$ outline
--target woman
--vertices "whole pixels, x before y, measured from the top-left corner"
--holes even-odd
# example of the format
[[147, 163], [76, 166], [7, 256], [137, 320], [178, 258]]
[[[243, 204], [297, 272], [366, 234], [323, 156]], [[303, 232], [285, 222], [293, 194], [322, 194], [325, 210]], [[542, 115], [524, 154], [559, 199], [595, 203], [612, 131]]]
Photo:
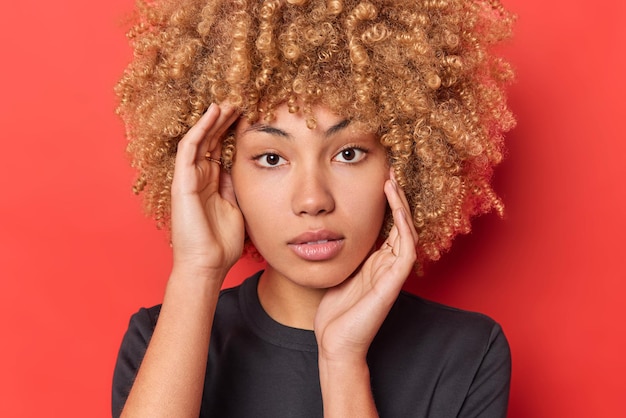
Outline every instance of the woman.
[[[501, 134], [513, 125], [501, 88], [510, 76], [509, 67], [489, 53], [488, 46], [507, 35], [513, 18], [495, 1], [220, 1], [192, 0], [142, 4], [138, 22], [130, 33], [137, 54], [119, 84], [120, 110], [128, 128], [129, 148], [139, 172], [137, 191], [145, 189], [147, 206], [160, 224], [171, 228], [174, 262], [162, 305], [135, 313], [122, 344], [114, 377], [113, 414], [125, 416], [389, 416], [396, 417], [505, 416], [510, 372], [509, 347], [498, 325], [487, 317], [437, 305], [400, 291], [412, 268], [437, 258], [458, 232], [468, 232], [470, 216], [502, 206], [489, 185], [489, 178], [502, 153]], [[220, 292], [224, 277], [243, 252], [244, 246], [264, 257], [268, 267], [238, 287]]]

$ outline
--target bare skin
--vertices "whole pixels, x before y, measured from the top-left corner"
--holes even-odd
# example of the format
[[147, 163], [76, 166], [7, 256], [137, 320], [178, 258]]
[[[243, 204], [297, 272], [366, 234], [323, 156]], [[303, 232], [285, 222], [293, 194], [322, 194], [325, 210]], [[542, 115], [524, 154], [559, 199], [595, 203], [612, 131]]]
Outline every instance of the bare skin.
[[[219, 157], [222, 136], [238, 117], [231, 107], [213, 105], [179, 143], [172, 189], [172, 236], [174, 263], [157, 325], [122, 415], [126, 417], [197, 417], [199, 413], [212, 323], [220, 288], [227, 273], [242, 254], [244, 240], [245, 210], [238, 205], [231, 175], [221, 171], [220, 165], [205, 158], [206, 152]], [[376, 251], [368, 251], [356, 266], [356, 270], [329, 288], [313, 288], [294, 279], [294, 294], [310, 312], [297, 313], [298, 318], [312, 318], [297, 325], [314, 330], [318, 342], [320, 377], [325, 417], [358, 416], [363, 417], [377, 416], [369, 381], [369, 370], [365, 360], [369, 346], [389, 311], [414, 263], [417, 235], [409, 216], [410, 209], [402, 191], [391, 175], [384, 183], [384, 194], [393, 213], [394, 225], [385, 243]], [[287, 276], [281, 268], [270, 265], [267, 269], [274, 274], [263, 279], [267, 284]], [[279, 303], [280, 298], [266, 298], [266, 302]], [[278, 311], [289, 312], [289, 305], [285, 304]]]

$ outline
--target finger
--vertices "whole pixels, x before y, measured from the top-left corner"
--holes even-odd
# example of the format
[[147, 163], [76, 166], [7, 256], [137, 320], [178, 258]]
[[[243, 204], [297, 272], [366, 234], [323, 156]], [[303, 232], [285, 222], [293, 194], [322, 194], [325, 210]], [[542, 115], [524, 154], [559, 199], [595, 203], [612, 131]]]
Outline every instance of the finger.
[[394, 222], [386, 238], [381, 247], [382, 250], [388, 250], [393, 251], [395, 252], [394, 248], [394, 244], [398, 236], [398, 229]]
[[407, 219], [410, 220], [409, 224], [415, 245], [418, 241], [418, 235], [414, 224], [410, 215], [412, 211], [405, 193], [403, 189], [399, 186], [395, 177], [393, 170], [390, 170], [390, 177], [401, 200], [406, 211]]
[[233, 186], [231, 173], [223, 172], [220, 175], [220, 194], [224, 200], [228, 201], [233, 207], [238, 207], [237, 201]]
[[197, 161], [198, 151], [201, 143], [205, 140], [207, 133], [215, 123], [220, 114], [220, 108], [216, 105], [212, 104], [201, 118], [190, 129], [181, 140], [178, 145], [176, 160], [176, 164], [188, 166], [193, 165]]
[[389, 250], [395, 254], [394, 244], [398, 236], [398, 229], [397, 225], [395, 221], [395, 212], [402, 204], [400, 198], [395, 189], [395, 186], [392, 179], [386, 181], [384, 187], [384, 191], [391, 210], [394, 217], [394, 222], [389, 232], [387, 237], [382, 245], [381, 250]]
[[393, 178], [387, 180], [384, 186], [384, 191], [392, 213], [395, 213], [396, 210], [400, 208], [405, 207], [405, 204], [401, 197], [399, 187]]
[[[209, 193], [219, 191], [220, 185], [221, 170], [222, 166], [220, 157], [221, 155], [221, 142], [217, 141], [217, 144], [211, 152], [200, 153], [201, 157], [197, 164], [200, 167], [207, 170], [208, 178], [209, 179], [206, 190]], [[206, 157], [210, 155], [210, 159]]]
[[390, 231], [386, 240], [387, 243], [392, 244], [393, 244], [398, 236], [398, 229], [396, 225], [394, 224], [390, 230]]
[[387, 240], [392, 247], [393, 254], [407, 259], [413, 262], [415, 257], [415, 249], [416, 239], [411, 227], [412, 223], [408, 221], [407, 210], [404, 202], [400, 197], [398, 184], [391, 178], [385, 185], [384, 189], [393, 215], [394, 224]]
[[220, 109], [220, 113], [216, 121], [205, 134], [205, 141], [202, 142], [198, 153], [198, 158], [203, 159], [208, 151], [214, 158], [219, 159], [221, 154], [218, 148], [224, 135], [231, 126], [239, 117], [239, 112], [236, 111], [236, 108], [227, 103], [218, 106]]
[[394, 213], [394, 221], [398, 228], [398, 235], [393, 244], [393, 253], [397, 256], [398, 260], [402, 260], [403, 269], [406, 269], [406, 275], [414, 264], [416, 259], [416, 253], [415, 244], [412, 237], [407, 214], [404, 208], [398, 208]]

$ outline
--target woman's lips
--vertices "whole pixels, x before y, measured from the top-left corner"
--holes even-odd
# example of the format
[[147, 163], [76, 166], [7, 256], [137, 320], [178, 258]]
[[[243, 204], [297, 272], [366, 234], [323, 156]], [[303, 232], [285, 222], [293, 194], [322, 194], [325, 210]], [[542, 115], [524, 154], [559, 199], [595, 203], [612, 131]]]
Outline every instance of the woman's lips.
[[289, 244], [289, 246], [296, 255], [308, 261], [322, 261], [334, 258], [341, 250], [344, 240], [339, 240], [321, 241], [296, 244]]
[[321, 231], [317, 232], [311, 232], [300, 235], [288, 243], [289, 248], [298, 256], [303, 259], [309, 261], [322, 261], [334, 258], [342, 249], [344, 241], [343, 237], [327, 231]]

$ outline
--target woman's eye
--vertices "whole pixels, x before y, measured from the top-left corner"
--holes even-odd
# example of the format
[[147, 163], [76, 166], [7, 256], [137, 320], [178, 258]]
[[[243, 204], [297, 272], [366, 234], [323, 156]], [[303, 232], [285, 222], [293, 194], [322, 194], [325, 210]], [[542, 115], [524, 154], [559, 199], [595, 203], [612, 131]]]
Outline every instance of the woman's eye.
[[263, 167], [276, 167], [284, 164], [287, 162], [277, 154], [268, 153], [259, 156], [255, 158], [256, 163]]
[[337, 161], [347, 163], [355, 163], [361, 161], [366, 155], [366, 150], [354, 147], [350, 147], [342, 150], [333, 158]]

